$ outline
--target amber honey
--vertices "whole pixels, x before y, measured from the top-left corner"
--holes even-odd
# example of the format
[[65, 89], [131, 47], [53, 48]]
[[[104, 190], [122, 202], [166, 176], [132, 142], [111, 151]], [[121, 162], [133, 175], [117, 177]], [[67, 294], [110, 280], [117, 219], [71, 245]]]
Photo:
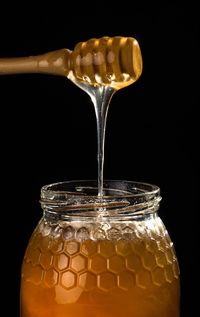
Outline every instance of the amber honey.
[[[92, 182], [85, 184], [74, 182], [64, 182], [43, 186], [41, 193], [41, 201], [44, 214], [40, 223], [34, 232], [28, 246], [23, 262], [21, 284], [21, 317], [179, 317], [179, 268], [173, 245], [165, 228], [157, 214], [160, 200], [159, 190], [156, 186], [144, 183], [118, 182], [109, 181], [104, 188], [103, 175], [104, 141], [106, 121], [108, 106], [114, 92], [135, 82], [140, 76], [142, 72], [142, 58], [139, 44], [134, 38], [117, 36], [112, 38], [104, 37], [78, 43], [72, 51], [64, 49], [34, 57], [22, 58], [0, 59], [0, 74], [9, 74], [34, 72], [66, 76], [78, 86], [89, 94], [94, 104], [97, 121], [98, 147], [98, 196], [94, 194], [96, 187]], [[87, 196], [88, 188], [91, 193]]]
[[[22, 317], [103, 317], [179, 317], [179, 268], [172, 243], [165, 229], [159, 232], [149, 229], [144, 231], [125, 225], [119, 229], [111, 228], [105, 239], [70, 239], [70, 233], [76, 230], [71, 226], [54, 230], [53, 236], [48, 226], [44, 235], [38, 227], [32, 237], [25, 255], [22, 270], [21, 296], [22, 300]], [[83, 230], [81, 237], [87, 237], [87, 229], [82, 228], [78, 231]], [[100, 237], [102, 232], [98, 228]]]

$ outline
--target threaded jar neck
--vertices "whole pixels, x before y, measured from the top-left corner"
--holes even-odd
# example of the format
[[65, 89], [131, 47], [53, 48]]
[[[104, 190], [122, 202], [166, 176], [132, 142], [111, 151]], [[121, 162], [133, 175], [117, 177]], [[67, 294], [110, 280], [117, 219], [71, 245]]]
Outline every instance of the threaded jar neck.
[[156, 212], [159, 207], [159, 203], [161, 199], [159, 187], [151, 184], [137, 182], [108, 180], [104, 182], [103, 196], [99, 198], [98, 193], [97, 182], [92, 180], [86, 181], [69, 181], [50, 184], [42, 187], [41, 192], [41, 200], [40, 200], [45, 216], [63, 219], [78, 220], [78, 219], [87, 221], [92, 218], [101, 217], [101, 218], [120, 219], [126, 220]]

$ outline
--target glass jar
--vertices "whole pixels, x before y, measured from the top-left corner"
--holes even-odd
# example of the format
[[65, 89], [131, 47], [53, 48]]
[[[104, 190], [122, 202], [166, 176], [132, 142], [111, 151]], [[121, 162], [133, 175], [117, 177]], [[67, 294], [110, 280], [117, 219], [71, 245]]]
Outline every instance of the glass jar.
[[165, 227], [157, 213], [161, 199], [159, 187], [150, 184], [125, 181], [104, 181], [104, 197], [97, 196], [97, 185], [95, 181], [75, 181], [71, 182], [62, 182], [44, 186], [41, 190], [41, 204], [44, 213], [29, 242], [23, 262], [21, 284], [21, 317], [147, 317], [179, 317], [179, 268], [173, 245]]

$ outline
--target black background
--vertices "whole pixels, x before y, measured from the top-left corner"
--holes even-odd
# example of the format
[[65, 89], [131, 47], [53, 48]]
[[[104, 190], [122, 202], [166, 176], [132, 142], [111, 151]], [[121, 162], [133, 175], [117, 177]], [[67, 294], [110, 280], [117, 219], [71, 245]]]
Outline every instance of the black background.
[[[182, 295], [181, 304], [183, 317], [194, 317], [197, 305], [194, 288], [196, 284], [198, 273], [197, 250], [197, 209], [195, 209], [195, 177], [197, 173], [196, 160], [198, 144], [197, 139], [198, 64], [197, 41], [198, 17], [191, 1], [189, 6], [168, 2], [153, 6], [139, 5], [133, 9], [134, 3], [128, 4], [124, 2], [119, 5], [101, 1], [102, 2], [84, 3], [48, 4], [47, 7], [32, 3], [26, 6], [1, 8], [0, 31], [0, 57], [25, 56], [40, 54], [52, 50], [63, 48], [73, 49], [76, 43], [95, 37], [122, 35], [135, 37], [139, 41], [143, 55], [144, 71], [138, 82], [118, 92], [114, 96], [109, 110], [106, 137], [105, 158], [105, 178], [144, 181], [160, 186], [163, 199], [160, 210], [160, 215], [168, 229], [175, 246], [180, 263]], [[1, 243], [3, 250], [1, 261], [1, 281], [6, 290], [4, 303], [7, 310], [6, 315], [18, 316], [20, 269], [22, 258], [31, 233], [42, 214], [38, 201], [41, 186], [55, 181], [97, 178], [96, 149], [96, 128], [94, 111], [89, 97], [64, 77], [28, 74], [26, 75], [0, 76], [1, 133], [1, 179], [2, 183], [1, 200]], [[10, 300], [10, 306], [5, 302]]]

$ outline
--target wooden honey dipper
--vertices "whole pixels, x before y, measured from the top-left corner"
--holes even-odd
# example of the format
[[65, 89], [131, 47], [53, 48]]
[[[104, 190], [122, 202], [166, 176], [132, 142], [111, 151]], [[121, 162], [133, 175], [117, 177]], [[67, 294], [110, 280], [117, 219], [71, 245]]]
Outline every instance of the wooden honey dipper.
[[77, 81], [86, 83], [93, 86], [104, 85], [109, 86], [117, 90], [133, 83], [139, 78], [142, 72], [142, 58], [140, 48], [138, 43], [134, 38], [128, 37], [121, 37], [103, 37], [99, 39], [91, 39], [85, 42], [81, 42], [76, 45], [73, 51], [66, 49], [62, 49], [35, 56], [12, 58], [0, 58], [0, 75], [23, 73], [44, 73], [68, 77], [73, 76]]

